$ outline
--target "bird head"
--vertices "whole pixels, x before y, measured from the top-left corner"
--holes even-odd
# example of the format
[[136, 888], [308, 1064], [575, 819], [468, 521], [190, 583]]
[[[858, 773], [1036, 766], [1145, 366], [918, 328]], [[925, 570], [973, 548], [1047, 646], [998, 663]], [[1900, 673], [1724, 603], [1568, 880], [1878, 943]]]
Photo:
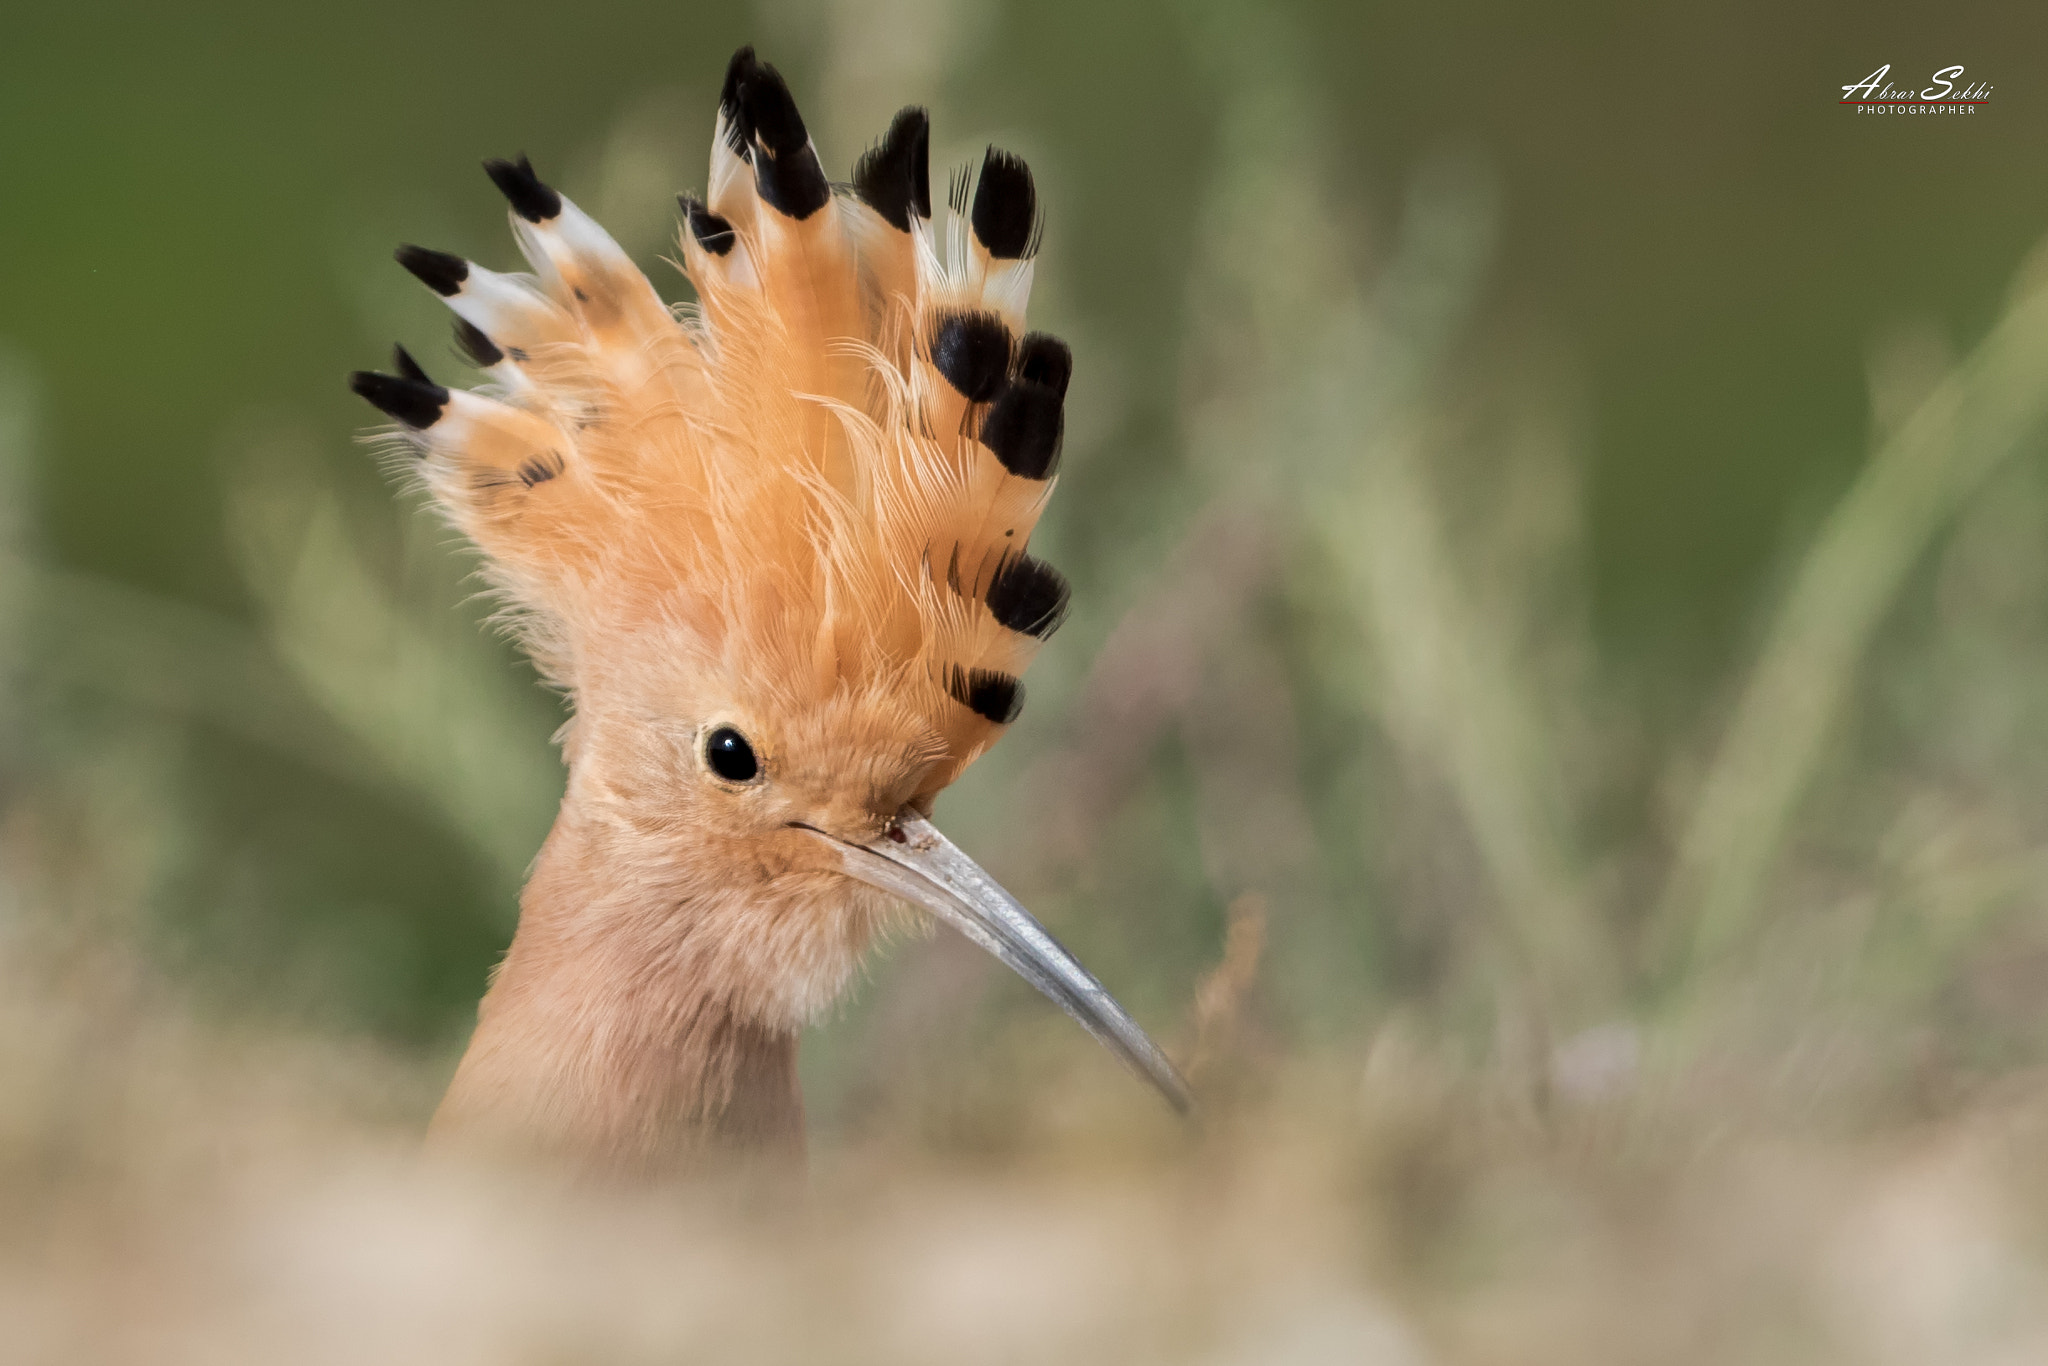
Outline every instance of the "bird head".
[[487, 381], [473, 390], [439, 386], [401, 349], [391, 374], [358, 372], [352, 386], [394, 420], [404, 467], [478, 549], [529, 654], [572, 703], [566, 807], [615, 831], [635, 866], [689, 870], [726, 899], [810, 928], [809, 957], [856, 960], [883, 907], [901, 899], [954, 925], [1025, 976], [1176, 1101], [1186, 1096], [1173, 1067], [1074, 958], [929, 822], [935, 798], [1019, 716], [1024, 666], [1066, 613], [1067, 583], [1027, 548], [1057, 471], [1071, 358], [1064, 344], [1023, 326], [1041, 220], [1025, 163], [994, 148], [954, 182], [944, 234], [932, 227], [926, 112], [906, 108], [842, 187], [830, 185], [783, 78], [743, 48], [726, 73], [705, 196], [682, 198], [681, 260], [698, 302], [673, 311], [603, 229], [521, 161], [488, 163], [530, 271], [505, 275], [443, 252], [404, 246], [397, 258], [454, 309], [458, 341]]

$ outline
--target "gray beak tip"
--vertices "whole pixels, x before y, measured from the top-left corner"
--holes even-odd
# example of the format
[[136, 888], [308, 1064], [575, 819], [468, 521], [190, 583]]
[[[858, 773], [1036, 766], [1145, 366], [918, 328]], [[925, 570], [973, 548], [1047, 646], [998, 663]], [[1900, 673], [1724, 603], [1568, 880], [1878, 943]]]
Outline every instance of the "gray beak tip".
[[922, 816], [907, 809], [884, 837], [865, 844], [849, 843], [807, 825], [802, 827], [835, 847], [846, 875], [895, 894], [942, 919], [1011, 968], [1061, 1008], [1136, 1073], [1151, 1083], [1181, 1117], [1192, 1115], [1193, 1098], [1182, 1074], [1099, 982], [1024, 907]]

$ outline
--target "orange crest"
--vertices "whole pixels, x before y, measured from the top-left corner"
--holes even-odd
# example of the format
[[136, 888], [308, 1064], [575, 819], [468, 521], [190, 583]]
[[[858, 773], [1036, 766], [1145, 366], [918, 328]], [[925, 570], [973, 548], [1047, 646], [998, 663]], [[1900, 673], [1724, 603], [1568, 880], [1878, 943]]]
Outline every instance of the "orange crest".
[[918, 751], [910, 799], [924, 808], [1014, 719], [1022, 697], [1018, 676], [1066, 610], [1066, 583], [1025, 550], [1058, 464], [1070, 353], [1057, 339], [1022, 331], [1039, 231], [1035, 187], [1024, 163], [991, 147], [973, 181], [957, 179], [942, 250], [931, 220], [926, 112], [907, 108], [857, 167], [851, 187], [831, 187], [783, 79], [745, 48], [727, 71], [705, 199], [684, 198], [683, 263], [700, 303], [672, 311], [604, 229], [519, 162], [489, 162], [531, 274], [498, 274], [448, 254], [405, 246], [397, 258], [454, 309], [459, 341], [489, 380], [477, 390], [442, 389], [400, 350], [396, 375], [358, 373], [353, 387], [398, 422], [422, 480], [446, 515], [482, 550], [540, 668], [581, 703], [654, 651], [668, 702], [687, 716], [739, 705], [805, 731], [849, 707], [886, 710], [895, 741]]

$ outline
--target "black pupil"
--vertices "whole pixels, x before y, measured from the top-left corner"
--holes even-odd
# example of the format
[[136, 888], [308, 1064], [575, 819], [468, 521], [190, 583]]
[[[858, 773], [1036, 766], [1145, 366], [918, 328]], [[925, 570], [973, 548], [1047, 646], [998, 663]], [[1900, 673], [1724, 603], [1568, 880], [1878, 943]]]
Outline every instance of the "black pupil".
[[740, 782], [750, 781], [757, 775], [759, 767], [756, 757], [748, 741], [736, 730], [729, 727], [723, 727], [713, 732], [707, 744], [707, 761], [717, 775], [729, 781]]

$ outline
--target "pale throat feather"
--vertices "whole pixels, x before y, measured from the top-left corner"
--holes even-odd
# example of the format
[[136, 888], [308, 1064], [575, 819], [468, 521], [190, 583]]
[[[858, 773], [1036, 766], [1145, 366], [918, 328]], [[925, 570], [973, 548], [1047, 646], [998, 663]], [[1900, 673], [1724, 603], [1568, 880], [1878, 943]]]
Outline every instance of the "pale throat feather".
[[803, 1110], [795, 1076], [800, 1030], [837, 996], [891, 909], [887, 897], [854, 883], [793, 870], [759, 888], [734, 889], [714, 863], [678, 848], [651, 873], [642, 831], [582, 816], [571, 802], [559, 816], [521, 898], [520, 927], [479, 1009], [478, 1027], [431, 1129], [432, 1140], [571, 1156], [584, 1168], [626, 1176], [682, 1171], [723, 1149], [802, 1151]]

